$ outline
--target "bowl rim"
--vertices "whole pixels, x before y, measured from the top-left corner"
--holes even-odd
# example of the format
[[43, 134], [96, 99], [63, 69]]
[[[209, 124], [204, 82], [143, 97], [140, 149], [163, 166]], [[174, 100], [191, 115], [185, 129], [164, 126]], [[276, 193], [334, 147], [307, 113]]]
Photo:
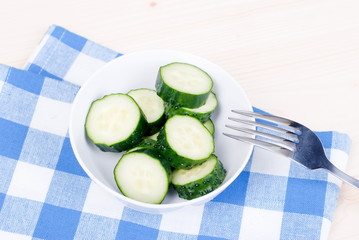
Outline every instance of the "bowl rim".
[[136, 55], [150, 53], [154, 54], [159, 52], [163, 53], [182, 54], [195, 58], [208, 64], [217, 66], [226, 76], [231, 81], [235, 84], [238, 90], [241, 94], [245, 103], [250, 110], [254, 110], [246, 93], [240, 85], [230, 74], [217, 64], [199, 56], [187, 52], [170, 49], [149, 49], [125, 54], [108, 62], [95, 71], [85, 82], [80, 88], [75, 97], [71, 107], [69, 129], [69, 137], [72, 148], [77, 161], [88, 176], [88, 177], [102, 188], [113, 195], [126, 205], [136, 210], [144, 212], [154, 212], [163, 211], [181, 208], [190, 205], [203, 204], [211, 200], [224, 190], [242, 173], [252, 154], [253, 150], [253, 145], [251, 145], [249, 150], [244, 157], [245, 160], [242, 165], [227, 181], [223, 183], [215, 190], [203, 196], [190, 200], [176, 203], [154, 204], [142, 202], [129, 198], [120, 193], [115, 191], [104, 184], [89, 170], [83, 161], [77, 148], [74, 138], [74, 133], [73, 118], [75, 114], [76, 106], [79, 100], [78, 95], [79, 97], [86, 87], [86, 86], [92, 83], [92, 79], [96, 78], [100, 74], [110, 65], [115, 64], [120, 61], [126, 61], [126, 58], [131, 58]]

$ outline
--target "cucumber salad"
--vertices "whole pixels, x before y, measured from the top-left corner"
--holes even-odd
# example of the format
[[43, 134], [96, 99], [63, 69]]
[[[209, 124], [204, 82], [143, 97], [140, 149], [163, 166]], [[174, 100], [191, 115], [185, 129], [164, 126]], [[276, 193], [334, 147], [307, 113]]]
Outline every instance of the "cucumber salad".
[[215, 149], [214, 136], [215, 127], [210, 117], [218, 105], [216, 94], [212, 92], [213, 82], [208, 74], [196, 66], [185, 63], [174, 62], [160, 67], [155, 85], [155, 90], [143, 88], [134, 89], [126, 93], [112, 93], [92, 102], [86, 117], [85, 130], [87, 137], [101, 150], [105, 152], [125, 152], [119, 160], [114, 169], [114, 178], [117, 185], [122, 194], [137, 201], [148, 203], [158, 204], [162, 202], [171, 186], [177, 191], [179, 197], [189, 200], [200, 197], [211, 192], [220, 186], [226, 175], [226, 171], [221, 162], [214, 153]]

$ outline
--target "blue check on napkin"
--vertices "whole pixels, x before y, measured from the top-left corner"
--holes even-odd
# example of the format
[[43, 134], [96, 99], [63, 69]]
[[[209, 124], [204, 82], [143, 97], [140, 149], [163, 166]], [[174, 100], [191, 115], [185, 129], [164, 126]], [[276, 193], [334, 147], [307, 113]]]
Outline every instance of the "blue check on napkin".
[[[111, 60], [122, 55], [58, 26], [51, 26], [27, 64], [25, 71], [0, 64], [0, 239], [131, 239], [201, 239], [267, 239], [302, 239], [306, 240], [327, 239], [340, 188], [340, 181], [321, 170], [310, 171], [285, 158], [261, 149], [255, 148], [251, 159], [242, 173], [224, 192], [211, 201], [202, 206], [192, 206], [160, 215], [143, 213], [128, 208], [89, 179], [76, 160], [71, 147], [68, 135], [68, 126], [71, 104], [79, 88], [93, 72]], [[347, 162], [350, 140], [347, 135], [336, 132], [318, 132], [330, 160], [340, 168], [344, 169]]]

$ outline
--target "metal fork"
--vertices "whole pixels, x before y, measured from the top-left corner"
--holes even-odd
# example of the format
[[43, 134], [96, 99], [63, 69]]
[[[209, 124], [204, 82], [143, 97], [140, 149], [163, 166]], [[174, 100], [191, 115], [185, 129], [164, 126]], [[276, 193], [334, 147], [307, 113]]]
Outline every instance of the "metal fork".
[[259, 138], [254, 138], [224, 133], [223, 134], [231, 138], [245, 142], [280, 154], [291, 159], [305, 167], [312, 170], [317, 169], [325, 169], [340, 179], [358, 188], [359, 188], [359, 180], [356, 179], [348, 175], [333, 165], [326, 157], [322, 143], [315, 133], [308, 128], [294, 121], [281, 117], [265, 114], [238, 110], [232, 110], [232, 112], [245, 116], [254, 118], [266, 121], [266, 122], [275, 123], [276, 125], [237, 118], [228, 117], [230, 120], [244, 124], [257, 127], [257, 131], [246, 127], [241, 127], [230, 125], [226, 125], [226, 127], [242, 132], [261, 137]]

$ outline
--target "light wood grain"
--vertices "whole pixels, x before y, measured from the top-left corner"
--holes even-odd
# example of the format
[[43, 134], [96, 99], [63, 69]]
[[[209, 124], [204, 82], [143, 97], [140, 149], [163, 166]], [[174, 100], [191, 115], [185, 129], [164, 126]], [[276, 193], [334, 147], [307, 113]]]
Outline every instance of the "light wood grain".
[[[316, 130], [338, 130], [349, 134], [352, 139], [352, 147], [347, 172], [359, 178], [359, 21], [359, 4], [357, 0], [340, 1], [328, 0], [229, 0], [225, 1], [213, 0], [175, 0], [171, 1], [155, 0], [126, 1], [122, 0], [80, 0], [38, 1], [15, 0], [1, 2], [0, 13], [0, 63], [22, 68], [50, 24], [58, 24], [95, 41], [123, 53], [156, 48], [169, 48], [190, 52], [206, 58], [220, 65], [234, 76], [245, 90], [254, 105], [273, 113], [294, 119]], [[329, 237], [330, 240], [359, 239], [359, 190], [343, 184]]]

